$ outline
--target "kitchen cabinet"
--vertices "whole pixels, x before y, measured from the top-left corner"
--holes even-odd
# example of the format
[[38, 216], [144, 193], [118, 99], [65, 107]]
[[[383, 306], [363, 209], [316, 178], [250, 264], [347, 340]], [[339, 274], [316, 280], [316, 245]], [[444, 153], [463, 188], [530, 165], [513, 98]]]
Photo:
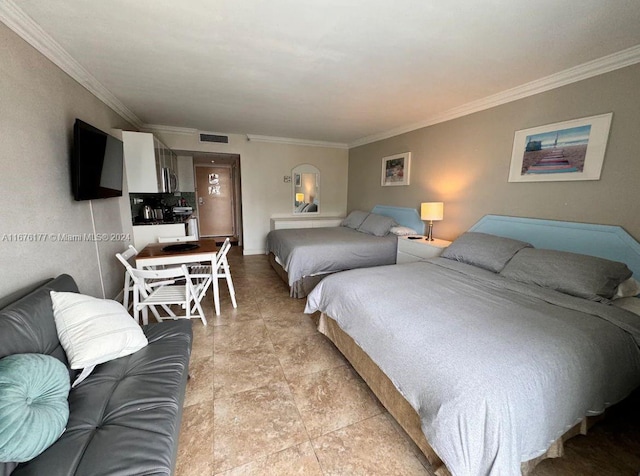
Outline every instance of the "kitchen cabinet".
[[163, 184], [162, 168], [167, 168], [177, 177], [177, 155], [150, 133], [123, 131], [122, 135], [128, 191], [138, 193], [160, 193], [168, 191]]

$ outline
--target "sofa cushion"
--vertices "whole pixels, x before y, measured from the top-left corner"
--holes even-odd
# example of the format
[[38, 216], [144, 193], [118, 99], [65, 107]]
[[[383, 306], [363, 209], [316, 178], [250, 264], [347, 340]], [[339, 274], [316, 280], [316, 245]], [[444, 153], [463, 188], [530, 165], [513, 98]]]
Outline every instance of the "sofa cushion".
[[[52, 355], [69, 367], [66, 355], [58, 339], [53, 313], [50, 291], [78, 292], [77, 285], [69, 275], [62, 275], [45, 283], [41, 286], [9, 304], [0, 310], [0, 358], [13, 354], [30, 353], [35, 353]], [[69, 370], [70, 378], [75, 378], [76, 370]]]
[[149, 344], [136, 353], [98, 365], [91, 376], [69, 393], [70, 416], [66, 432], [47, 450], [36, 458], [17, 467], [11, 476], [51, 474], [51, 468], [55, 468], [55, 475], [81, 476], [147, 474], [172, 474], [175, 461], [192, 337], [191, 322], [187, 320], [175, 320], [142, 327]]
[[36, 457], [57, 440], [64, 430], [69, 416], [68, 394], [70, 389], [68, 371], [64, 364], [52, 356], [40, 354], [14, 354], [0, 359], [0, 462], [24, 462]]

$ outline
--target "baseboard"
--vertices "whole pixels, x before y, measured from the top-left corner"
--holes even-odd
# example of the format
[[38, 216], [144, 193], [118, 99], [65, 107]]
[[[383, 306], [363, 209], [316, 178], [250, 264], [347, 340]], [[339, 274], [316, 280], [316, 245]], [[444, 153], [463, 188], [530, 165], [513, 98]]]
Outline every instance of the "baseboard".
[[266, 254], [266, 253], [265, 249], [250, 249], [244, 248], [243, 251], [243, 255], [251, 255]]

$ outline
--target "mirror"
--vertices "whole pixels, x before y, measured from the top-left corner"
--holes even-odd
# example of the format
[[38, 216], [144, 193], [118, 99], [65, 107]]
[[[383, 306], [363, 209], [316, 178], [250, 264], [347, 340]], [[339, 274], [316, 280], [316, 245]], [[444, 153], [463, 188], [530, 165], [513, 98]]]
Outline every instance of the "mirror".
[[320, 209], [320, 197], [319, 188], [320, 172], [315, 166], [308, 164], [303, 164], [295, 167], [292, 171], [293, 199], [293, 214], [308, 213], [319, 213]]

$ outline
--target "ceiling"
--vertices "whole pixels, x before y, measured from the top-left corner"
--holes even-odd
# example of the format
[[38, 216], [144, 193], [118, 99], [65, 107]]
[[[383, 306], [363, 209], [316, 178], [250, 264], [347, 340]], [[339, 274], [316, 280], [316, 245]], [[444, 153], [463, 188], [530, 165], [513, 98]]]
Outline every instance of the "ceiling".
[[574, 80], [621, 66], [614, 54], [623, 51], [622, 63], [640, 62], [640, 2], [636, 0], [256, 0], [84, 0], [4, 0], [16, 17], [68, 53], [67, 61], [76, 62], [116, 105], [128, 112], [136, 125], [160, 125], [222, 133], [241, 133], [355, 145], [474, 111]]

